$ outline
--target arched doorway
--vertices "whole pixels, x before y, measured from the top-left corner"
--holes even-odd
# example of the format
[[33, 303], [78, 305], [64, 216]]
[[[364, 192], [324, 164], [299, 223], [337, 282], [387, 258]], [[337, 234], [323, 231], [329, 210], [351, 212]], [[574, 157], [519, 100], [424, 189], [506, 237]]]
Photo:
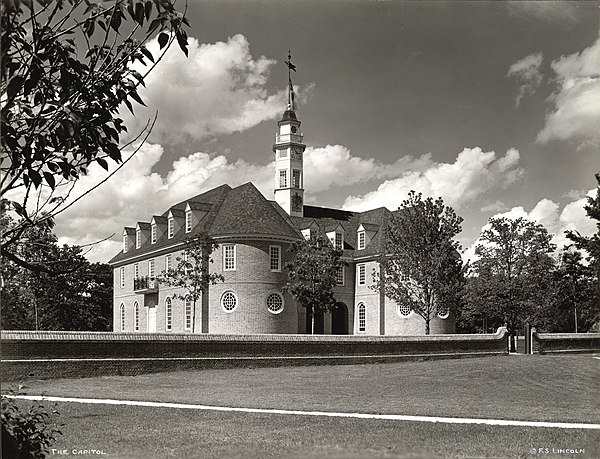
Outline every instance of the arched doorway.
[[332, 311], [332, 334], [337, 335], [344, 335], [348, 334], [348, 308], [344, 303], [338, 302], [334, 307]]
[[[324, 334], [324, 315], [322, 311], [318, 311], [315, 313], [314, 334]], [[312, 326], [312, 310], [307, 307], [306, 320], [306, 334], [311, 334]]]

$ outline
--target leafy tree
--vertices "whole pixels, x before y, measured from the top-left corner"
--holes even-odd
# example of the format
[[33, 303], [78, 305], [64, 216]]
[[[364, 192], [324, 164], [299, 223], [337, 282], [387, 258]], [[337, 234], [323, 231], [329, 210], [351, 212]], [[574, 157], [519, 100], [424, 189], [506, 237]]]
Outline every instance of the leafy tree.
[[2, 290], [1, 327], [5, 329], [62, 330], [81, 330], [110, 331], [112, 322], [112, 270], [108, 265], [88, 262], [79, 247], [59, 246], [56, 237], [52, 232], [51, 220], [46, 220], [44, 225], [39, 225], [26, 229], [22, 234], [23, 243], [17, 247], [17, 255], [21, 258], [50, 267], [60, 273], [53, 275], [43, 272], [29, 270], [9, 260], [5, 260], [1, 267], [1, 273], [4, 284]]
[[[1, 232], [0, 251], [2, 256], [26, 268], [38, 271], [55, 272], [56, 268], [34, 263], [19, 257], [17, 248], [26, 230], [46, 223], [75, 202], [66, 200], [78, 178], [95, 162], [108, 171], [108, 159], [123, 165], [121, 136], [127, 130], [118, 114], [122, 104], [133, 112], [132, 100], [144, 105], [136, 90], [175, 40], [187, 56], [187, 36], [182, 26], [190, 26], [185, 15], [174, 8], [174, 0], [115, 0], [111, 2], [92, 2], [88, 0], [12, 0], [0, 2], [0, 86], [1, 96], [0, 123], [2, 154], [0, 162], [0, 195], [10, 198], [10, 208], [18, 217], [17, 223]], [[161, 55], [153, 56], [145, 45], [156, 33], [161, 50]], [[147, 65], [145, 74], [138, 73], [132, 65], [137, 61]], [[149, 134], [146, 128], [131, 143]]]
[[453, 239], [461, 230], [462, 217], [457, 216], [452, 208], [444, 205], [442, 198], [434, 200], [430, 197], [424, 200], [421, 193], [411, 191], [399, 210], [393, 214], [386, 236], [386, 248], [381, 263], [381, 272], [376, 278], [375, 288], [397, 303], [408, 306], [425, 320], [425, 333], [430, 335], [430, 322], [434, 314], [446, 308], [456, 310], [460, 302], [460, 293], [464, 280], [462, 264], [459, 252], [461, 246]]
[[336, 274], [339, 267], [344, 266], [340, 258], [343, 252], [335, 249], [330, 240], [317, 234], [307, 240], [296, 243], [291, 247], [292, 260], [285, 265], [288, 275], [288, 281], [285, 288], [301, 306], [311, 313], [311, 334], [314, 334], [315, 326], [315, 313], [324, 312], [330, 311], [335, 307], [336, 301], [333, 294], [333, 289], [337, 285]]
[[539, 314], [539, 310], [548, 305], [548, 296], [552, 283], [551, 274], [556, 264], [550, 255], [556, 248], [550, 241], [551, 237], [543, 226], [524, 219], [493, 218], [489, 220], [489, 227], [481, 233], [475, 252], [479, 259], [473, 262], [467, 302], [472, 317], [479, 316], [504, 321], [510, 334], [515, 335], [520, 327], [526, 322], [533, 322]]
[[181, 294], [174, 294], [172, 298], [177, 298], [184, 301], [191, 300], [193, 304], [192, 315], [192, 333], [195, 333], [196, 315], [196, 306], [198, 301], [202, 295], [208, 292], [209, 285], [214, 285], [225, 280], [223, 275], [210, 272], [210, 264], [214, 262], [210, 255], [218, 248], [218, 244], [211, 238], [206, 235], [201, 235], [185, 242], [184, 253], [183, 257], [176, 257], [177, 264], [174, 268], [167, 271], [163, 271], [158, 278], [160, 282], [173, 287], [177, 287], [183, 289], [185, 293]]
[[589, 237], [585, 237], [576, 231], [566, 231], [567, 237], [573, 241], [578, 249], [585, 251], [587, 255], [586, 259], [593, 272], [593, 279], [595, 286], [595, 296], [598, 302], [597, 307], [600, 308], [600, 172], [594, 175], [598, 183], [597, 191], [595, 197], [588, 197], [588, 201], [585, 207], [586, 212], [590, 219], [596, 220], [597, 232]]

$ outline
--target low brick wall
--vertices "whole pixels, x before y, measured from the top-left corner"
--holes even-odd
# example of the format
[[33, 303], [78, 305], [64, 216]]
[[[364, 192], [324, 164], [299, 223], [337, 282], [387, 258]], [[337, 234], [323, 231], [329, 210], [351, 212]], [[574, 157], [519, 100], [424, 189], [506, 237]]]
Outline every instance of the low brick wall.
[[267, 366], [374, 363], [421, 359], [474, 357], [492, 355], [507, 355], [507, 330], [501, 327], [496, 334], [421, 336], [417, 337], [296, 335], [193, 335], [86, 332], [43, 332], [1, 331], [2, 381], [36, 378], [83, 377], [103, 375], [129, 375], [154, 372], [209, 368], [221, 368]]
[[561, 353], [585, 353], [600, 352], [600, 333], [538, 333], [533, 331], [533, 349], [534, 353], [544, 354]]

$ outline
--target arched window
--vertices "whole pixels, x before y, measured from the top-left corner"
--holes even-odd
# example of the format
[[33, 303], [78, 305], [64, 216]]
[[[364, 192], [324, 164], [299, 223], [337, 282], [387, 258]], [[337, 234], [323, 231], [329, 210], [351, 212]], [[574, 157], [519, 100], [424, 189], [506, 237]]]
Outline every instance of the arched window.
[[273, 314], [278, 314], [282, 312], [284, 308], [284, 298], [280, 293], [276, 292], [271, 292], [273, 293], [268, 294], [266, 298], [266, 305], [268, 310]]
[[167, 298], [165, 301], [165, 330], [167, 331], [171, 331], [172, 329], [172, 302], [171, 298]]
[[120, 314], [121, 330], [122, 332], [125, 331], [125, 305], [122, 303], [120, 306]]
[[185, 330], [191, 330], [192, 328], [192, 299], [188, 296], [185, 301]]
[[139, 314], [140, 316], [139, 306], [138, 302], [135, 302], [134, 305], [134, 331], [138, 331], [140, 330], [139, 323]]
[[358, 331], [361, 332], [365, 332], [366, 330], [366, 308], [364, 304], [363, 303], [359, 303], [358, 308]]

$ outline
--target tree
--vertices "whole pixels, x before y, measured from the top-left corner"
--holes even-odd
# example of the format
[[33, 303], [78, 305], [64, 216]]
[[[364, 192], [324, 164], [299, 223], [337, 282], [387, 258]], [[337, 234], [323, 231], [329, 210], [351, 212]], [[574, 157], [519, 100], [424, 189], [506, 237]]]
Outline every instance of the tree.
[[598, 183], [596, 197], [588, 197], [585, 209], [587, 214], [591, 219], [596, 220], [597, 232], [589, 237], [585, 237], [576, 231], [566, 231], [567, 237], [573, 241], [578, 249], [583, 250], [587, 254], [586, 259], [593, 272], [593, 279], [595, 286], [595, 296], [598, 303], [596, 306], [600, 310], [600, 172], [594, 175]]
[[[108, 159], [123, 165], [121, 135], [128, 130], [117, 113], [123, 104], [133, 112], [132, 100], [144, 105], [136, 90], [175, 40], [187, 56], [187, 36], [182, 26], [190, 26], [185, 15], [174, 8], [174, 0], [116, 0], [112, 2], [92, 2], [87, 0], [12, 0], [0, 2], [0, 87], [2, 104], [0, 112], [2, 156], [0, 163], [0, 196], [9, 197], [10, 210], [19, 218], [13, 225], [1, 233], [0, 250], [2, 256], [28, 269], [52, 273], [55, 269], [20, 258], [17, 254], [17, 248], [26, 229], [42, 225], [76, 202], [67, 200], [77, 180], [95, 162], [108, 171]], [[145, 45], [156, 34], [162, 53], [154, 57]], [[137, 61], [147, 65], [144, 76], [136, 71], [132, 65]], [[148, 135], [147, 128], [129, 143]]]
[[442, 198], [434, 200], [430, 197], [424, 200], [421, 193], [411, 191], [398, 210], [393, 215], [386, 236], [385, 252], [381, 260], [381, 272], [376, 278], [375, 290], [384, 292], [386, 296], [398, 304], [405, 305], [409, 307], [425, 320], [425, 334], [430, 335], [430, 322], [433, 315], [447, 308], [454, 310], [458, 307], [464, 278], [462, 264], [459, 252], [460, 246], [453, 238], [461, 231], [462, 218], [458, 216], [452, 208], [444, 205]]
[[174, 287], [182, 288], [185, 292], [184, 294], [176, 293], [172, 297], [186, 301], [191, 300], [193, 304], [192, 311], [192, 333], [195, 333], [196, 315], [196, 308], [197, 302], [203, 294], [207, 294], [209, 286], [224, 281], [224, 276], [220, 274], [210, 272], [210, 265], [213, 261], [210, 255], [219, 247], [212, 239], [206, 235], [201, 235], [194, 238], [186, 240], [182, 257], [176, 257], [177, 264], [175, 268], [161, 273], [159, 277], [159, 282]]
[[284, 265], [288, 273], [288, 281], [285, 288], [299, 304], [311, 313], [311, 334], [314, 334], [315, 324], [315, 313], [330, 311], [335, 307], [336, 301], [332, 291], [337, 284], [336, 276], [337, 270], [344, 264], [340, 259], [342, 251], [335, 249], [330, 240], [318, 235], [306, 240], [293, 244], [291, 248], [292, 260]]
[[[45, 224], [27, 228], [22, 235], [23, 243], [18, 246], [16, 254], [20, 258], [29, 260], [34, 263], [50, 267], [61, 274], [51, 275], [45, 272], [29, 270], [9, 260], [5, 260], [1, 268], [1, 272], [3, 280], [1, 325], [3, 329], [62, 330], [80, 330], [109, 331], [112, 327], [112, 270], [107, 264], [88, 263], [79, 247], [59, 246], [56, 237], [52, 232], [51, 220], [46, 220]], [[10, 225], [10, 220], [5, 214], [3, 223]]]
[[491, 218], [488, 223], [489, 227], [482, 232], [474, 253], [479, 257], [472, 265], [471, 278], [469, 283], [468, 308], [473, 316], [497, 318], [503, 321], [511, 335], [515, 335], [520, 327], [526, 322], [533, 322], [538, 314], [548, 303], [548, 293], [552, 283], [551, 276], [555, 263], [550, 255], [556, 248], [550, 241], [551, 237], [543, 226], [525, 219]]

